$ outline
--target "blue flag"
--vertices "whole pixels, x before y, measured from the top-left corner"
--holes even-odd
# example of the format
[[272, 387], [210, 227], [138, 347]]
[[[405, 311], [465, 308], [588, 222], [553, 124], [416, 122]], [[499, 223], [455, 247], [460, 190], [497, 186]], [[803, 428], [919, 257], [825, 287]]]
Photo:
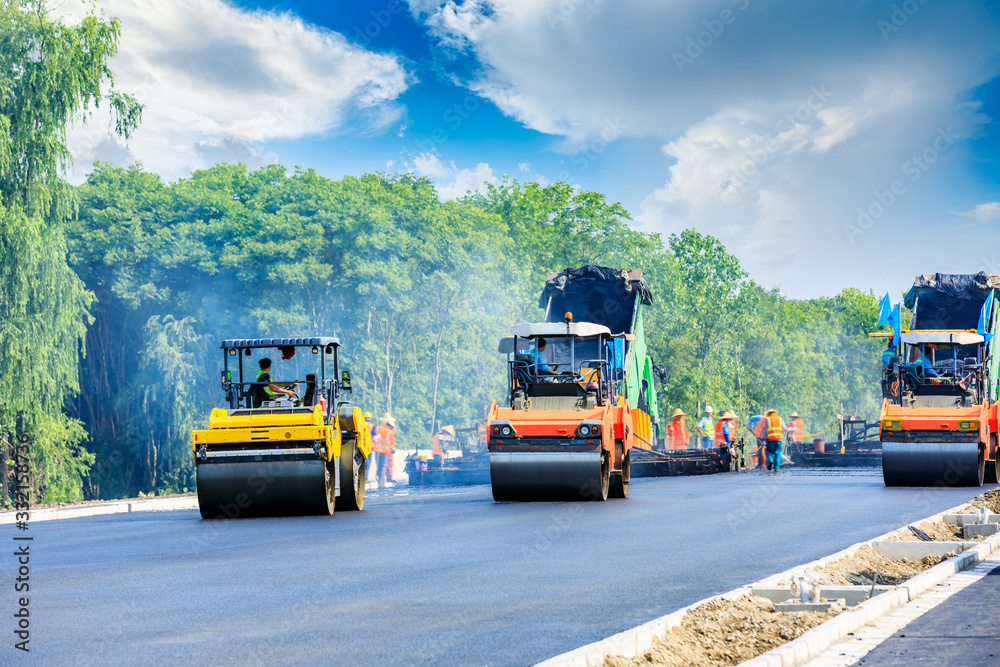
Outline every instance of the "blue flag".
[[992, 305], [994, 298], [994, 292], [992, 289], [981, 309], [979, 321], [977, 327], [977, 333], [984, 336], [984, 343], [988, 344], [993, 335], [993, 334], [987, 332]]
[[882, 298], [879, 303], [879, 313], [878, 326], [880, 327], [888, 323], [891, 311], [890, 298], [888, 292]]
[[901, 337], [901, 326], [900, 305], [898, 303], [890, 313], [886, 321], [893, 326], [894, 333], [893, 340], [893, 346], [896, 347], [899, 345]]

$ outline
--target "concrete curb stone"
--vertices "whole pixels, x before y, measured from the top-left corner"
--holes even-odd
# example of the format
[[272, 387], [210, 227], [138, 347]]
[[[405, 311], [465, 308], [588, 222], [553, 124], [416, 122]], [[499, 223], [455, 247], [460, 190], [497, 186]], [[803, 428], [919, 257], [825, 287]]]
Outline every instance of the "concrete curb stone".
[[[90, 505], [83, 505], [37, 509], [29, 508], [29, 522], [53, 520], [123, 513], [149, 511], [166, 511], [192, 509], [198, 509], [197, 497], [192, 496], [157, 498], [128, 500]], [[16, 523], [17, 509], [0, 513], [0, 525]]]

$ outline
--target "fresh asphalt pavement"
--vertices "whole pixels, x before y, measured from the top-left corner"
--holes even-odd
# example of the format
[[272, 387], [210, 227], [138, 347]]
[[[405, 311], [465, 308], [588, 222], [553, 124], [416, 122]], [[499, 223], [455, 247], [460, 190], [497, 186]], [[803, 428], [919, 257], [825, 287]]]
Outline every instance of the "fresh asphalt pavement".
[[[0, 651], [0, 663], [24, 662], [49, 665], [196, 664], [456, 664], [525, 665], [584, 645], [700, 600], [822, 556], [964, 502], [983, 489], [888, 489], [879, 470], [783, 471], [778, 477], [753, 473], [633, 480], [630, 498], [599, 503], [493, 503], [489, 486], [402, 489], [369, 499], [365, 510], [318, 517], [204, 521], [193, 511], [135, 513], [43, 522], [31, 524], [31, 654], [14, 651], [11, 637]], [[5, 571], [13, 567], [10, 555], [3, 560]]]

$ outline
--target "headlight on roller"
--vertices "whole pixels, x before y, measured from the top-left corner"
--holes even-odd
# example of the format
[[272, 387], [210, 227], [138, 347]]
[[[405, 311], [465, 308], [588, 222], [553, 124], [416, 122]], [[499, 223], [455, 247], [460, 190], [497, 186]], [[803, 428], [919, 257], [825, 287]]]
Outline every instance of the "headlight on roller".
[[503, 438], [511, 438], [516, 436], [516, 431], [509, 421], [495, 421], [491, 426], [490, 431], [494, 437]]

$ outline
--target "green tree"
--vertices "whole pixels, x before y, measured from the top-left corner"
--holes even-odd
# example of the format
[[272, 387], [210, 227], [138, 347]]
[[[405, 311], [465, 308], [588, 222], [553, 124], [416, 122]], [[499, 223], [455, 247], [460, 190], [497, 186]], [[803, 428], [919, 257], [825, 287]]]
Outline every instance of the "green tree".
[[7, 207], [19, 202], [28, 215], [51, 212], [56, 219], [66, 218], [70, 211], [70, 189], [60, 174], [72, 159], [66, 143], [66, 125], [86, 116], [103, 102], [111, 109], [115, 133], [127, 138], [138, 125], [142, 108], [133, 97], [116, 90], [108, 63], [117, 51], [121, 24], [115, 19], [105, 20], [91, 13], [73, 26], [51, 18], [44, 0], [1, 0], [0, 5], [0, 163], [0, 196]]
[[142, 110], [134, 99], [115, 90], [107, 62], [116, 54], [119, 24], [90, 15], [73, 27], [50, 18], [42, 0], [0, 1], [0, 303], [0, 363], [8, 371], [0, 382], [0, 432], [9, 434], [18, 428], [34, 439], [35, 499], [66, 500], [81, 497], [83, 475], [93, 458], [78, 446], [85, 434], [80, 423], [63, 415], [63, 402], [79, 388], [77, 361], [92, 297], [67, 265], [63, 225], [73, 211], [73, 191], [60, 175], [71, 159], [66, 143], [66, 125], [105, 101], [112, 110], [117, 133], [127, 137], [138, 122]]

